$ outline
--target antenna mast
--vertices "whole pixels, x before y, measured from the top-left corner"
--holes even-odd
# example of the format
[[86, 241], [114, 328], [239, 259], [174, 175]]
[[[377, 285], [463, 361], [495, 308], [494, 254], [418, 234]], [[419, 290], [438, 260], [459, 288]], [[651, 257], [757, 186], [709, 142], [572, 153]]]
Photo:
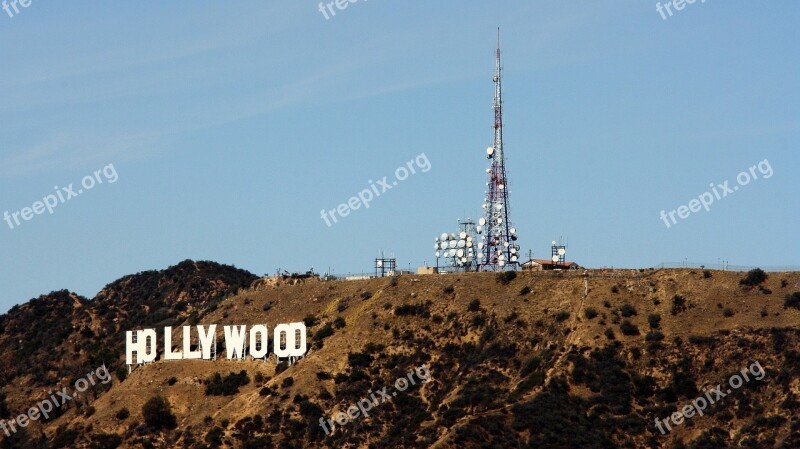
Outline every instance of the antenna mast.
[[487, 149], [487, 157], [492, 161], [487, 171], [489, 177], [487, 194], [483, 207], [486, 216], [479, 221], [479, 232], [483, 232], [481, 271], [493, 271], [502, 270], [508, 267], [514, 267], [518, 264], [519, 248], [516, 244], [516, 229], [511, 226], [509, 215], [508, 187], [503, 144], [502, 93], [502, 74], [500, 40], [500, 31], [498, 27], [495, 74], [493, 80], [495, 84], [495, 93], [493, 105], [494, 113], [494, 133], [493, 146]]

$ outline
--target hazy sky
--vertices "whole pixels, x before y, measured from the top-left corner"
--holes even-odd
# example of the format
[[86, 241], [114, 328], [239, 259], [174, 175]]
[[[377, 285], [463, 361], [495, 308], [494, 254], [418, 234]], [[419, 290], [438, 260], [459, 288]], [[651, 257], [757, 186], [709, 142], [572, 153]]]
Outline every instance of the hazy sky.
[[[326, 19], [314, 1], [31, 2], [30, 7], [0, 12], [0, 213], [8, 212], [14, 228], [0, 221], [0, 310], [62, 287], [92, 298], [107, 282], [138, 271], [163, 268], [188, 258], [232, 264], [261, 275], [278, 269], [346, 272], [369, 271], [378, 250], [395, 254], [401, 267], [433, 264], [433, 236], [456, 230], [458, 217], [478, 215], [485, 190], [486, 148], [492, 142], [492, 77], [496, 27], [502, 27], [507, 158], [512, 218], [525, 254], [549, 255], [549, 242], [562, 236], [569, 241], [569, 259], [587, 266], [647, 267], [670, 261], [716, 262], [719, 257], [740, 265], [800, 265], [798, 192], [800, 125], [800, 3], [699, 0], [663, 20], [653, 1], [489, 2], [359, 0]], [[319, 215], [356, 195], [422, 154], [430, 164], [329, 227]], [[761, 163], [757, 179], [718, 200], [705, 209], [662, 220], [659, 212], [676, 210], [727, 181], [733, 190], [737, 174]], [[51, 213], [34, 204], [51, 194], [63, 196]], [[83, 180], [94, 187], [68, 199], [67, 186], [77, 194]]]

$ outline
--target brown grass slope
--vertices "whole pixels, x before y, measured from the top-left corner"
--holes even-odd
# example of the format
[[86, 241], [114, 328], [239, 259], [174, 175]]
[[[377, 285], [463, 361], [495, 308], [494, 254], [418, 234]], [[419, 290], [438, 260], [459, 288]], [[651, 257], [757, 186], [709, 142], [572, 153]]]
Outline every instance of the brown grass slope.
[[[216, 309], [197, 318], [203, 324], [275, 324], [306, 319], [309, 324], [309, 353], [293, 366], [260, 361], [161, 361], [139, 368], [80, 409], [74, 406], [44, 428], [47, 447], [282, 447], [484, 447], [613, 448], [800, 447], [799, 395], [800, 391], [800, 310], [786, 306], [786, 297], [800, 290], [800, 273], [773, 273], [761, 286], [741, 286], [742, 273], [692, 270], [622, 271], [610, 272], [522, 273], [505, 284], [491, 273], [330, 282], [309, 281], [299, 285], [280, 284], [227, 297]], [[756, 360], [767, 370], [764, 379], [749, 382], [708, 410], [662, 436], [654, 426], [654, 418], [664, 418]], [[425, 363], [433, 380], [413, 386], [327, 436], [318, 424], [320, 417], [328, 418], [387, 385], [392, 392], [394, 381]], [[168, 399], [178, 427], [158, 430], [145, 424], [141, 407], [156, 394]], [[206, 395], [208, 380], [218, 372], [223, 376], [245, 370], [249, 382], [227, 396]]]

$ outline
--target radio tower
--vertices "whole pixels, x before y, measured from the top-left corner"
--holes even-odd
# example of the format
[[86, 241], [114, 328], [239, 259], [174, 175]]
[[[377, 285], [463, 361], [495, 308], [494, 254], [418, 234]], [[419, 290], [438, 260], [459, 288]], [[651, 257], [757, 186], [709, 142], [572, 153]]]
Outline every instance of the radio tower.
[[481, 271], [494, 271], [515, 268], [518, 263], [519, 253], [519, 248], [516, 244], [516, 229], [512, 227], [509, 216], [508, 186], [505, 165], [503, 139], [502, 96], [501, 79], [502, 75], [500, 43], [500, 32], [498, 27], [495, 74], [493, 80], [495, 84], [495, 93], [493, 106], [494, 112], [494, 137], [493, 146], [487, 149], [487, 156], [491, 161], [490, 167], [486, 171], [488, 175], [488, 189], [486, 198], [482, 207], [485, 211], [485, 217], [480, 219], [479, 232], [483, 233]]

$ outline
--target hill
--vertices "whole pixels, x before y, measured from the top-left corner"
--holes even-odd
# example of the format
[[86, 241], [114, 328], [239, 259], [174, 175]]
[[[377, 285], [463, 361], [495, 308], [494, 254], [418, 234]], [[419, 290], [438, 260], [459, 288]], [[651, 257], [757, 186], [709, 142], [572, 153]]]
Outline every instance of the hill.
[[[441, 276], [406, 276], [358, 281], [255, 282], [253, 276], [231, 268], [200, 270], [189, 261], [165, 271], [141, 274], [112, 283], [91, 301], [66, 292], [57, 292], [14, 309], [0, 319], [0, 348], [4, 380], [0, 414], [20, 414], [60, 381], [67, 386], [103, 361], [119, 369], [124, 355], [124, 330], [182, 324], [274, 324], [304, 320], [309, 328], [309, 353], [292, 366], [272, 360], [159, 361], [135, 369], [131, 374], [115, 369], [114, 379], [73, 402], [51, 421], [33, 424], [0, 444], [6, 447], [282, 447], [437, 447], [655, 448], [800, 447], [799, 395], [800, 391], [800, 273], [777, 273], [742, 284], [743, 273], [695, 270], [630, 270], [574, 272], [470, 273]], [[701, 414], [670, 419], [675, 412], [698, 402], [698, 398], [716, 399]], [[338, 414], [360, 403], [367, 413], [337, 424]], [[733, 376], [749, 379], [736, 388], [725, 387]], [[150, 401], [154, 396], [165, 399], [170, 410], [155, 414], [165, 404]], [[711, 396], [711, 387], [720, 384], [723, 397]], [[6, 365], [6, 356], [27, 364]], [[400, 392], [398, 379], [410, 380]], [[42, 322], [48, 331], [33, 331]], [[367, 399], [379, 399], [367, 410]]]

